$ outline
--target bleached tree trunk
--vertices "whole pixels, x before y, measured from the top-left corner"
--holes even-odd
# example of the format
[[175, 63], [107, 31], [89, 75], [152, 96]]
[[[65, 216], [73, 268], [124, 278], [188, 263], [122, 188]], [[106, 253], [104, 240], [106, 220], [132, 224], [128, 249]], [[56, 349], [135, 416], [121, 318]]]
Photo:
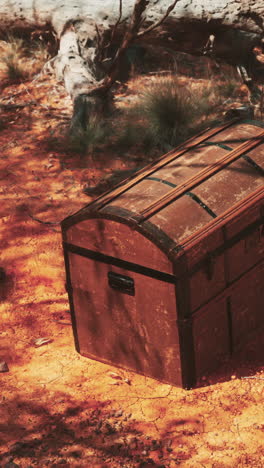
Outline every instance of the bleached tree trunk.
[[[74, 104], [73, 127], [79, 121], [84, 124], [86, 114], [91, 108], [99, 110], [103, 98], [94, 91], [98, 82], [98, 77], [96, 73], [95, 58], [97, 53], [99, 35], [113, 27], [119, 17], [120, 9], [120, 0], [0, 0], [0, 26], [1, 30], [13, 28], [45, 28], [49, 26], [53, 29], [59, 40], [59, 48], [57, 57], [54, 61], [54, 68], [59, 79], [63, 79], [67, 90], [71, 96]], [[248, 54], [251, 48], [263, 34], [264, 26], [264, 0], [183, 0], [179, 0], [165, 23], [142, 40], [162, 43], [168, 43], [177, 50], [188, 50], [199, 51], [209, 34], [214, 34], [216, 38], [215, 45], [216, 51], [223, 55], [228, 54], [232, 55], [232, 50], [235, 49], [235, 55], [241, 56]], [[144, 28], [156, 22], [165, 12], [173, 0], [151, 0], [146, 11]], [[122, 0], [122, 28], [131, 15], [136, 0]], [[235, 41], [238, 34], [238, 46]]]
[[[51, 24], [56, 32], [60, 35], [64, 28], [66, 22], [70, 20], [87, 18], [92, 26], [94, 22], [105, 27], [115, 23], [119, 13], [119, 0], [26, 0], [0, 0], [0, 17], [1, 27], [14, 25], [26, 26], [37, 26]], [[263, 0], [180, 0], [170, 15], [170, 20], [172, 19], [174, 23], [180, 22], [184, 19], [189, 21], [193, 20], [206, 22], [210, 21], [214, 21], [220, 24], [241, 29], [247, 31], [261, 34], [263, 29], [264, 7]], [[171, 2], [171, 0], [152, 0], [148, 9], [146, 16], [147, 21], [154, 22], [157, 18], [163, 14]], [[134, 0], [123, 0], [123, 17], [129, 17], [132, 11], [134, 4]], [[252, 19], [255, 14], [256, 21]], [[259, 25], [255, 22], [259, 21]]]

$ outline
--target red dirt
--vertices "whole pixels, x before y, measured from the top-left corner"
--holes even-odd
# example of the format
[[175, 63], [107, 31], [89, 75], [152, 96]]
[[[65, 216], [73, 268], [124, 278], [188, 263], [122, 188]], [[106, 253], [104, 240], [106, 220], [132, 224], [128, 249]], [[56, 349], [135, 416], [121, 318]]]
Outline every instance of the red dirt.
[[[89, 199], [81, 190], [88, 181], [96, 182], [112, 169], [125, 167], [129, 164], [120, 159], [102, 155], [89, 160], [83, 160], [63, 152], [50, 143], [53, 131], [59, 125], [64, 126], [71, 113], [71, 104], [63, 89], [52, 80], [45, 79], [31, 84], [7, 87], [1, 98], [20, 92], [13, 103], [31, 103], [23, 108], [2, 109], [3, 128], [0, 133], [1, 157], [1, 265], [7, 273], [7, 280], [1, 286], [2, 299], [0, 303], [1, 329], [0, 361], [5, 359], [10, 371], [0, 374], [1, 387], [0, 402], [0, 466], [40, 467], [44, 466], [87, 467], [184, 467], [229, 468], [246, 466], [254, 468], [264, 467], [264, 436], [263, 399], [264, 392], [263, 347], [260, 335], [253, 337], [245, 349], [209, 378], [205, 376], [199, 388], [187, 391], [169, 386], [150, 379], [81, 357], [74, 349], [67, 296], [64, 287], [65, 279], [59, 225], [38, 222], [58, 222], [87, 203]], [[38, 348], [34, 347], [34, 339], [48, 336], [53, 341]]]

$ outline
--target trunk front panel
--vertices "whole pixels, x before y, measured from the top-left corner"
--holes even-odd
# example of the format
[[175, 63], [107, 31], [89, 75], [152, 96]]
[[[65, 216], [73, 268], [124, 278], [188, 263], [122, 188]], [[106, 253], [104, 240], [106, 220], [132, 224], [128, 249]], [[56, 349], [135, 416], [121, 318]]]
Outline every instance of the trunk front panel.
[[[172, 382], [177, 385], [181, 385], [181, 371], [179, 347], [176, 319], [175, 286], [171, 284], [107, 264], [86, 258], [69, 252], [69, 264], [71, 279], [71, 292], [73, 302], [79, 346], [81, 354], [153, 377], [163, 381]], [[125, 287], [121, 284], [125, 280]]]
[[77, 246], [95, 251], [127, 261], [128, 261], [161, 271], [168, 273], [172, 273], [172, 266], [166, 254], [161, 251], [153, 242], [134, 229], [127, 225], [122, 223], [107, 219], [97, 218], [90, 218], [73, 225], [66, 231], [65, 236], [66, 242]]

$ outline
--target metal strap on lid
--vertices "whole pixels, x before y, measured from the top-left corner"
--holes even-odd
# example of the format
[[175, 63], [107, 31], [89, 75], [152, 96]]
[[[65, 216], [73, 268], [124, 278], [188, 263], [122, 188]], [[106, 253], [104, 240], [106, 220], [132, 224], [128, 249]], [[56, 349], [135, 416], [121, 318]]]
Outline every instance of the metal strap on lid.
[[[216, 218], [217, 216], [217, 214], [211, 210], [209, 206], [201, 200], [201, 198], [196, 195], [192, 192], [187, 192], [186, 195], [190, 197], [204, 209], [211, 217]], [[177, 187], [177, 185], [172, 183], [169, 181], [161, 179], [157, 177], [151, 176], [150, 176], [145, 179], [150, 180], [152, 180], [160, 182], [166, 185], [168, 185], [174, 188], [175, 187]]]
[[203, 170], [188, 180], [177, 187], [171, 190], [161, 198], [151, 204], [140, 213], [141, 218], [140, 223], [151, 217], [159, 211], [182, 196], [202, 183], [213, 175], [220, 171], [225, 167], [236, 160], [249, 150], [252, 149], [262, 143], [264, 138], [264, 131], [262, 130], [256, 137], [242, 144], [231, 152]]
[[180, 145], [167, 154], [167, 156], [161, 158], [153, 164], [139, 170], [136, 174], [132, 179], [122, 183], [115, 189], [106, 194], [104, 194], [100, 197], [95, 200], [94, 203], [96, 209], [100, 209], [112, 201], [145, 178], [153, 173], [157, 170], [165, 166], [169, 163], [173, 161], [185, 153], [196, 147], [211, 137], [221, 132], [227, 128], [233, 125], [239, 121], [239, 119], [235, 119], [215, 128], [205, 131], [204, 131], [188, 140], [183, 144]]
[[[245, 154], [241, 157], [246, 161], [259, 173], [263, 176], [264, 176], [264, 169], [260, 166], [248, 155]], [[206, 141], [204, 144], [207, 146], [217, 146], [228, 151], [233, 151], [231, 150], [235, 149], [227, 145], [221, 143], [215, 142]], [[244, 139], [243, 142], [245, 141]]]

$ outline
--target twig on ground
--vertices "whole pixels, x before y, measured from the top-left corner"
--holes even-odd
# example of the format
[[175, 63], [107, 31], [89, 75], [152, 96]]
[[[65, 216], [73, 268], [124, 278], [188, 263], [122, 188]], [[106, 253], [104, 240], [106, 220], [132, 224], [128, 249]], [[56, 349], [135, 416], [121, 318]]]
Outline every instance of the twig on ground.
[[23, 89], [16, 93], [7, 95], [8, 96], [3, 96], [0, 102], [5, 101], [10, 99], [10, 100], [20, 95], [25, 93], [25, 90]]
[[39, 74], [35, 77], [33, 81], [34, 81], [46, 74], [47, 76], [48, 72], [50, 74], [54, 74], [54, 64], [56, 61], [58, 57], [57, 55], [54, 57], [53, 57], [46, 62], [43, 66], [42, 69]]
[[18, 104], [11, 104], [13, 103], [6, 104], [0, 103], [0, 108], [4, 110], [11, 110], [19, 108], [23, 108], [27, 106], [35, 105], [38, 103], [35, 101], [30, 101], [30, 102]]
[[44, 221], [36, 217], [29, 212], [28, 211], [28, 216], [35, 221], [36, 221], [42, 224], [54, 226], [52, 225], [60, 225], [60, 221], [56, 222], [46, 221]]
[[256, 376], [242, 376], [241, 379], [253, 379], [260, 380], [264, 380], [264, 378]]
[[72, 325], [72, 323], [71, 322], [67, 322], [60, 320], [53, 320], [53, 322], [55, 322], [59, 324], [66, 325]]

